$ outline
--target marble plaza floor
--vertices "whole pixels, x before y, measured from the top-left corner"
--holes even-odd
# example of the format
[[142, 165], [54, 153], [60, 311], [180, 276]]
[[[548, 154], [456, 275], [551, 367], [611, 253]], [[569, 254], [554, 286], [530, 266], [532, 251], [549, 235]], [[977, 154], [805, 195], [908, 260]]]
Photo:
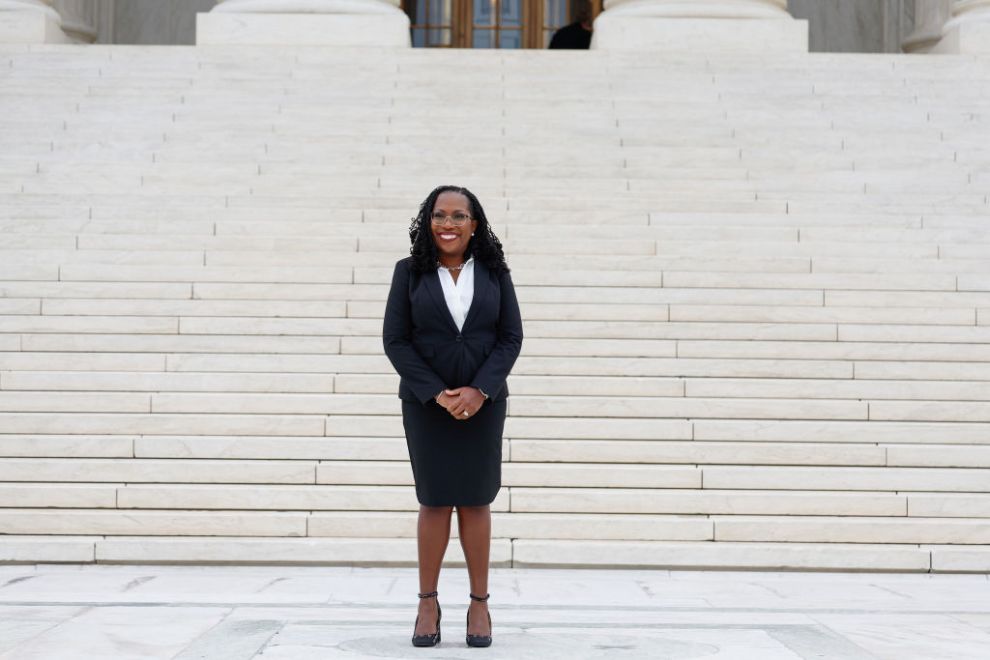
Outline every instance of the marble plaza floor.
[[809, 658], [969, 659], [990, 657], [990, 580], [987, 575], [933, 574], [872, 574], [494, 569], [491, 584], [494, 645], [488, 649], [467, 649], [463, 643], [467, 590], [463, 568], [446, 568], [440, 584], [443, 642], [437, 649], [415, 649], [409, 645], [418, 587], [414, 568], [376, 568], [48, 565], [0, 566], [0, 657], [4, 660], [172, 659], [245, 660], [252, 658], [295, 660], [382, 658], [643, 659], [732, 658], [770, 660]]

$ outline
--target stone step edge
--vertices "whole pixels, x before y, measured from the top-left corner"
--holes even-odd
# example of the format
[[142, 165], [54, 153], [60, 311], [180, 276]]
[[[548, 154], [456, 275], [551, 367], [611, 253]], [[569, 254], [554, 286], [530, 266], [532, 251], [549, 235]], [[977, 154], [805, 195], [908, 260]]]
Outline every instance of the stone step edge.
[[[854, 544], [663, 541], [512, 541], [492, 543], [492, 567], [628, 568], [682, 570], [790, 570], [843, 572], [990, 573], [990, 545], [957, 548], [949, 545], [915, 544]], [[217, 540], [134, 537], [71, 536], [65, 537], [10, 535], [0, 549], [0, 564], [84, 563], [123, 564], [415, 566], [415, 539], [320, 538], [264, 539], [245, 537]], [[445, 561], [455, 565], [464, 565], [457, 550], [448, 553]]]

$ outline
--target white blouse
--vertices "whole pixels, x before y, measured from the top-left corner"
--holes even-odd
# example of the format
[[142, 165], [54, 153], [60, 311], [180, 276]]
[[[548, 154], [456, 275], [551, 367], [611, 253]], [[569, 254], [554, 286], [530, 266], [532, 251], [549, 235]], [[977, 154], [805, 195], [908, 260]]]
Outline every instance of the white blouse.
[[462, 330], [464, 322], [473, 299], [474, 287], [473, 256], [467, 260], [455, 282], [447, 268], [438, 267], [438, 273], [446, 304], [457, 326], [458, 330]]

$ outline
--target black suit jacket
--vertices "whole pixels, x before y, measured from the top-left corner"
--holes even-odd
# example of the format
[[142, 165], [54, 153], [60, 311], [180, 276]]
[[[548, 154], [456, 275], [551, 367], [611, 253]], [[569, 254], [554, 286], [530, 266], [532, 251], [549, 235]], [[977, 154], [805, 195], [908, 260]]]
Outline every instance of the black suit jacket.
[[443, 389], [470, 386], [479, 388], [494, 402], [508, 397], [506, 379], [521, 349], [523, 334], [519, 307], [509, 272], [498, 275], [476, 259], [474, 263], [474, 290], [473, 299], [461, 331], [457, 327], [447, 307], [438, 274], [434, 269], [422, 275], [413, 271], [411, 256], [396, 263], [384, 316], [383, 333], [384, 351], [400, 376], [399, 398], [427, 404]]

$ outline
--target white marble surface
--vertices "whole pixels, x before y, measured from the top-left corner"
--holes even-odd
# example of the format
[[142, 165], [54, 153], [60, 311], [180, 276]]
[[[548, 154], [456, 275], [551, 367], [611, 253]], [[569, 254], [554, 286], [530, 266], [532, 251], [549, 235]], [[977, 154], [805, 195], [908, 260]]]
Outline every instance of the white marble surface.
[[[495, 569], [491, 581], [494, 646], [472, 654], [500, 658], [716, 658], [786, 660], [804, 658], [922, 660], [983, 658], [990, 642], [990, 578], [986, 575], [934, 575], [833, 573], [701, 572]], [[1, 660], [195, 658], [215, 660], [412, 657], [409, 639], [415, 610], [416, 572], [412, 569], [291, 568], [287, 567], [12, 565], [0, 567], [0, 656]], [[463, 570], [447, 570], [440, 579], [443, 641], [438, 648], [416, 650], [416, 658], [468, 658], [462, 635], [468, 588]]]
[[[986, 501], [990, 433], [990, 358], [987, 106], [987, 62], [976, 58], [830, 55], [639, 56], [634, 54], [303, 48], [0, 47], [4, 118], [0, 176], [0, 476], [0, 559], [18, 561], [410, 562], [414, 557], [409, 479], [393, 370], [381, 352], [381, 305], [412, 209], [423, 193], [461, 164], [502, 228], [527, 322], [525, 348], [512, 376], [540, 381], [511, 399], [503, 512], [496, 515], [495, 561], [505, 564], [990, 571]], [[682, 445], [734, 447], [736, 457], [660, 455]], [[512, 453], [515, 441], [540, 443], [544, 457]], [[798, 455], [786, 460], [751, 453], [753, 443]], [[471, 157], [452, 158], [446, 141], [471, 147]], [[579, 444], [599, 443], [598, 456], [574, 456]], [[642, 381], [675, 384], [673, 392], [649, 392]], [[436, 71], [461, 97], [438, 93]], [[871, 450], [870, 460], [821, 452]], [[618, 453], [633, 443], [657, 453]]]
[[806, 21], [791, 21], [771, 19], [749, 19], [741, 20], [686, 18], [673, 19], [621, 14], [614, 16], [606, 12], [596, 19], [591, 48], [609, 51], [614, 50], [686, 52], [696, 53], [717, 52], [771, 52], [779, 54], [808, 52], [808, 26]]

